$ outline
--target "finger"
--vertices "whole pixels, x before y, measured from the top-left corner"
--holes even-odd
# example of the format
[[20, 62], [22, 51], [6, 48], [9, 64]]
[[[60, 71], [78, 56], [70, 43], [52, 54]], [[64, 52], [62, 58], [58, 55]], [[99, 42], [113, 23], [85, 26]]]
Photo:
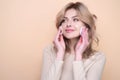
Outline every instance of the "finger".
[[58, 40], [59, 41], [61, 41], [61, 37], [62, 35], [60, 33]]
[[63, 41], [64, 41], [63, 36], [64, 35], [61, 35], [60, 40]]
[[86, 37], [86, 40], [90, 39], [89, 38], [88, 31], [88, 27], [86, 30], [86, 35], [85, 33]]
[[60, 31], [61, 36], [63, 34], [63, 30], [62, 26], [59, 27]]
[[86, 28], [84, 35], [84, 42], [85, 44], [89, 44], [89, 40], [88, 42], [89, 39], [88, 34], [88, 30]]
[[81, 35], [84, 39], [85, 31], [85, 27], [83, 27]]
[[60, 42], [62, 37], [63, 31], [61, 25], [59, 28], [60, 31], [59, 36], [59, 40]]
[[78, 42], [77, 41], [77, 46], [80, 46], [82, 42], [82, 38], [81, 36]]
[[88, 39], [88, 29], [86, 27], [85, 33], [86, 34], [84, 34], [86, 39]]
[[85, 43], [87, 39], [87, 35], [88, 36], [86, 28], [84, 28], [81, 36], [82, 38], [82, 42]]
[[61, 42], [64, 46], [65, 44], [64, 39], [62, 34], [61, 36]]
[[80, 35], [81, 35], [84, 29], [84, 27], [81, 27], [80, 30]]
[[58, 40], [60, 35], [60, 31], [61, 31], [59, 27], [55, 40]]

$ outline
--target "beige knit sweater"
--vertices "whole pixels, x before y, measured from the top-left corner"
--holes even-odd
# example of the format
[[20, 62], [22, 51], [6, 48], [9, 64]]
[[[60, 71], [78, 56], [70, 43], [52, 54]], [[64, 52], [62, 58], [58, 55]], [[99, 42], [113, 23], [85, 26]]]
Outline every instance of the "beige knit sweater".
[[98, 52], [92, 56], [88, 59], [80, 61], [75, 61], [74, 59], [75, 55], [74, 54], [70, 54], [66, 53], [65, 55], [65, 59], [62, 61], [60, 61], [56, 59], [56, 55], [55, 51], [53, 47], [53, 45], [51, 45], [47, 47], [43, 50], [42, 70], [41, 75], [41, 80], [101, 80], [101, 77], [103, 70], [106, 59], [104, 54], [100, 52]]

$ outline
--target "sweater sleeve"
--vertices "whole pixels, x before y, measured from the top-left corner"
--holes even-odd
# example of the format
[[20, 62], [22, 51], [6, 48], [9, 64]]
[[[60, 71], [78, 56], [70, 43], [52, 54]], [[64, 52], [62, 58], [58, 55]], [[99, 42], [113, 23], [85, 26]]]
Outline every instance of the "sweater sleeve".
[[41, 80], [59, 80], [61, 73], [62, 70], [60, 69], [62, 69], [63, 61], [59, 61], [56, 59], [52, 59], [53, 57], [53, 55], [51, 57], [51, 54], [53, 54], [52, 52], [49, 48], [45, 48], [43, 51], [43, 55], [42, 64], [41, 76]]
[[103, 70], [106, 59], [104, 55], [101, 56], [98, 56], [100, 57], [96, 59], [93, 65], [89, 68], [87, 72], [85, 71], [84, 66], [82, 61], [74, 61], [73, 64], [74, 80], [101, 80], [101, 77]]

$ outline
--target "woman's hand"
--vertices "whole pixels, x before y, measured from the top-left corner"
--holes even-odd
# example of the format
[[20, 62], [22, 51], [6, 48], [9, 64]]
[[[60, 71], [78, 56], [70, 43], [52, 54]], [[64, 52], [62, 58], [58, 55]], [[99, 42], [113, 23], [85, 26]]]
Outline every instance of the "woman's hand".
[[62, 27], [60, 26], [57, 34], [54, 41], [54, 44], [57, 49], [57, 59], [61, 59], [59, 60], [63, 59], [65, 51], [65, 44], [62, 33], [63, 33]]
[[75, 49], [76, 55], [75, 60], [82, 60], [82, 55], [85, 50], [89, 44], [88, 37], [88, 30], [85, 26], [82, 30], [81, 36], [77, 44]]

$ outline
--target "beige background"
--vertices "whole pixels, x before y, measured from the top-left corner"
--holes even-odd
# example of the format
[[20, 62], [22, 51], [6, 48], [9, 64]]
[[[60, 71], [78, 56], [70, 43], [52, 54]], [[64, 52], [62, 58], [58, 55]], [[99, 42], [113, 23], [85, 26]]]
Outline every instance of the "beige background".
[[[0, 0], [0, 80], [40, 80], [40, 72], [42, 56], [42, 50], [44, 47], [52, 42], [54, 37], [56, 33], [55, 22], [55, 17], [57, 13], [64, 5], [70, 1], [74, 1], [72, 0]], [[120, 61], [119, 55], [120, 57], [120, 46], [119, 48], [120, 42], [120, 8], [120, 0], [73, 0], [76, 1], [81, 1], [88, 6], [90, 11], [98, 16], [97, 25], [97, 31], [100, 36], [99, 35], [100, 40], [100, 44], [99, 49], [104, 52], [107, 58], [107, 60], [102, 78], [102, 80], [120, 80], [120, 66], [119, 59]]]

